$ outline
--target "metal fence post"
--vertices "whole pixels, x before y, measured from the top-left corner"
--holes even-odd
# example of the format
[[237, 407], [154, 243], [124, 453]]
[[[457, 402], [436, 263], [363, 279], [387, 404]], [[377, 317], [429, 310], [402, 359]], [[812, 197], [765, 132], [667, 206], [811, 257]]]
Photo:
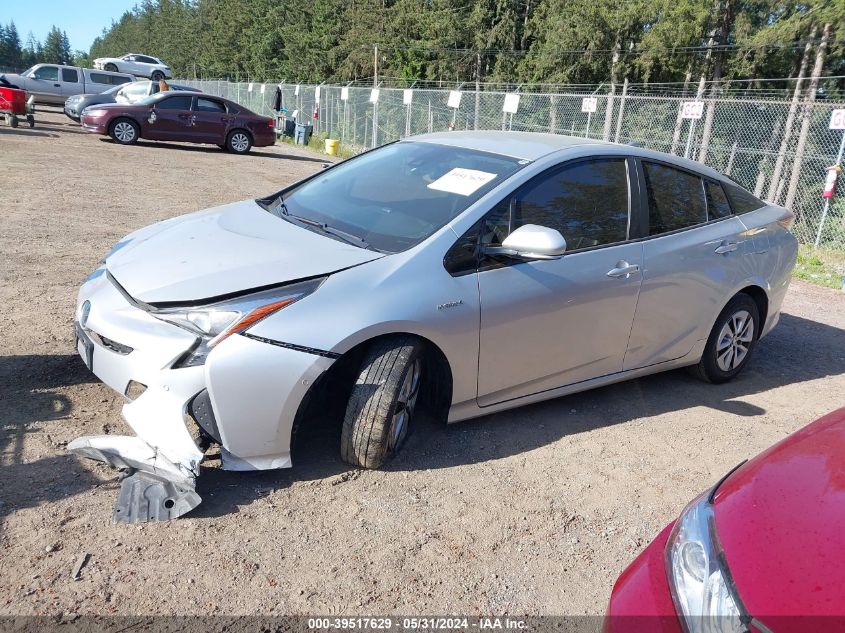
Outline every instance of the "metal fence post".
[[625, 76], [623, 83], [623, 87], [620, 102], [615, 133], [614, 142], [618, 143], [620, 140], [620, 136], [625, 108], [625, 104], [628, 88], [629, 79]]

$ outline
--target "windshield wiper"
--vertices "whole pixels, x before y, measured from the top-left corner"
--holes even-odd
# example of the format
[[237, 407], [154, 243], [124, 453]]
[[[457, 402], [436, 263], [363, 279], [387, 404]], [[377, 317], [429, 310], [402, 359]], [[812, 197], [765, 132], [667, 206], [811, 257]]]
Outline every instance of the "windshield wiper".
[[290, 213], [281, 197], [274, 208], [280, 210], [283, 216], [291, 220], [317, 228], [323, 232], [339, 238], [346, 242], [365, 249], [375, 250], [363, 238], [348, 232], [332, 227], [328, 224], [298, 215]]

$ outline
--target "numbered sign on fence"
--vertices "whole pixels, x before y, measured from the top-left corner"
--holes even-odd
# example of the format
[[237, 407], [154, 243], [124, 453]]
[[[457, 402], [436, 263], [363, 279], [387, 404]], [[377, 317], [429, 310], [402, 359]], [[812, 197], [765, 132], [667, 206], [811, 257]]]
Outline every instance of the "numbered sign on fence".
[[264, 94], [266, 90], [266, 84], [261, 84], [260, 91], [261, 94]]
[[253, 84], [251, 81], [248, 85], [247, 91], [251, 93], [253, 90], [254, 85]]
[[403, 94], [403, 105], [411, 105], [413, 98], [413, 89], [404, 89]]
[[460, 105], [462, 93], [461, 91], [450, 91], [447, 103], [447, 106], [451, 108], [458, 109]]
[[581, 109], [582, 113], [595, 113], [597, 109], [597, 97], [583, 97], [582, 102]]
[[700, 101], [689, 101], [681, 103], [681, 119], [701, 119], [703, 114], [704, 107], [704, 103]]
[[834, 130], [845, 130], [845, 109], [837, 109], [832, 112], [829, 127], [829, 129]]
[[380, 93], [380, 89], [374, 87], [371, 91], [369, 101], [374, 104], [378, 102]]
[[294, 94], [295, 96], [299, 96], [300, 92], [300, 85], [298, 84], [295, 85]]
[[520, 95], [517, 93], [509, 93], [505, 95], [504, 100], [502, 111], [505, 113], [509, 113], [514, 114], [517, 112], [520, 100]]
[[318, 102], [320, 101], [321, 87], [316, 85], [315, 90], [315, 101]]
[[342, 101], [348, 101], [349, 95], [349, 88], [347, 87], [342, 87], [341, 89], [341, 93], [340, 97]]

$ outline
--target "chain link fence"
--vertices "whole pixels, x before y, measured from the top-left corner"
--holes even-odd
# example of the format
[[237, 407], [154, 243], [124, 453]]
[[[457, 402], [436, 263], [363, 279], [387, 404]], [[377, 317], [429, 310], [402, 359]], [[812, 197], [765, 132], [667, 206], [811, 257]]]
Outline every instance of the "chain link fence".
[[[725, 173], [762, 198], [790, 207], [797, 215], [793, 230], [800, 241], [845, 252], [845, 196], [835, 197], [826, 214], [822, 190], [827, 168], [834, 164], [844, 131], [828, 129], [832, 110], [845, 107], [845, 102], [750, 98], [735, 95], [700, 98], [704, 105], [701, 119], [682, 119], [682, 104], [695, 97], [631, 94], [621, 87], [590, 92], [588, 88], [556, 93], [521, 92], [515, 113], [502, 111], [508, 93], [494, 90], [464, 91], [435, 88], [380, 88], [375, 96], [372, 86], [348, 85], [263, 84], [216, 80], [178, 80], [204, 92], [228, 98], [264, 115], [273, 116], [274, 97], [278, 88], [281, 108], [300, 122], [313, 124], [316, 136], [336, 138], [353, 151], [361, 151], [411, 135], [452, 129], [507, 130], [555, 133], [633, 144], [694, 159]], [[585, 97], [595, 98], [595, 112], [582, 112]]]

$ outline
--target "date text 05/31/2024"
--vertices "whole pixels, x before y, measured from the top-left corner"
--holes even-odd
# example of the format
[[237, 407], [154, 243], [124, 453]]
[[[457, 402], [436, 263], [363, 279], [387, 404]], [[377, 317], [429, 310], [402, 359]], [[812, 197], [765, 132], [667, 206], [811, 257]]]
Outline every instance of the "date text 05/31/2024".
[[522, 630], [527, 628], [527, 623], [523, 620], [506, 617], [480, 617], [476, 618], [460, 617], [404, 617], [400, 618], [382, 617], [316, 617], [308, 619], [307, 624], [308, 629], [381, 630], [468, 630], [472, 629], [483, 630]]

